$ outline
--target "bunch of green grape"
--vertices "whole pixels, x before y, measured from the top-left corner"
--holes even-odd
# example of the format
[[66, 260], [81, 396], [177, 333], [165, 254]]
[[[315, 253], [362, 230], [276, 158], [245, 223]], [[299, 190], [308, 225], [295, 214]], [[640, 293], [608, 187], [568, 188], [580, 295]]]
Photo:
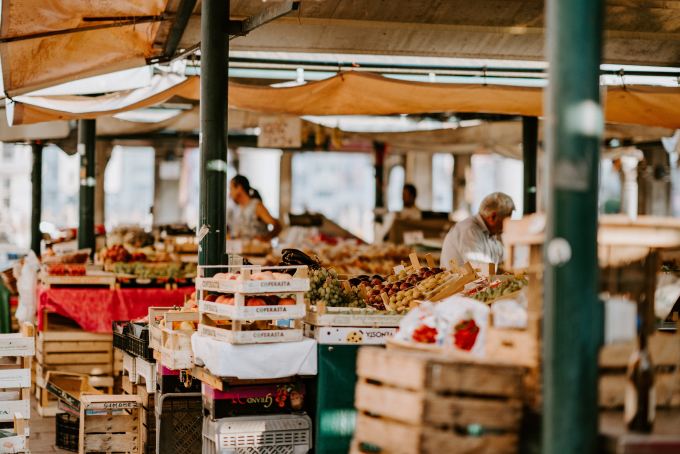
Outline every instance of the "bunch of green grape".
[[326, 306], [333, 307], [365, 307], [361, 293], [354, 287], [351, 292], [347, 292], [343, 288], [336, 271], [322, 268], [318, 270], [310, 270], [310, 290], [305, 293], [305, 298], [309, 299], [312, 305], [316, 305], [319, 300], [324, 301]]

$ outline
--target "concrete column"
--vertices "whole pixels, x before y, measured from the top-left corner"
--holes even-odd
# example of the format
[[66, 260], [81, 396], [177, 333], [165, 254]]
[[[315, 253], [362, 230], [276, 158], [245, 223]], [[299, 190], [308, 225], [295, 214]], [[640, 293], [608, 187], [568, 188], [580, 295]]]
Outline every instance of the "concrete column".
[[639, 213], [645, 215], [668, 216], [671, 214], [670, 204], [671, 196], [670, 169], [670, 161], [669, 156], [661, 144], [649, 146], [638, 146], [643, 151], [645, 159], [643, 167], [639, 168], [638, 179]]
[[459, 221], [469, 217], [470, 213], [470, 206], [467, 194], [467, 179], [470, 174], [471, 168], [471, 154], [454, 155], [453, 182], [453, 211], [452, 220]]
[[182, 207], [180, 203], [180, 185], [182, 169], [182, 160], [171, 150], [160, 148], [155, 148], [156, 152], [154, 176], [154, 192], [153, 221], [154, 225], [179, 224], [182, 220]]
[[96, 144], [95, 155], [95, 177], [96, 181], [95, 190], [95, 203], [94, 222], [95, 226], [105, 225], [105, 191], [104, 187], [105, 169], [110, 159], [113, 146], [111, 141], [98, 140]]
[[405, 183], [413, 184], [417, 190], [417, 194], [416, 205], [422, 210], [431, 210], [432, 206], [432, 154], [425, 152], [408, 152], [406, 156], [405, 173]]

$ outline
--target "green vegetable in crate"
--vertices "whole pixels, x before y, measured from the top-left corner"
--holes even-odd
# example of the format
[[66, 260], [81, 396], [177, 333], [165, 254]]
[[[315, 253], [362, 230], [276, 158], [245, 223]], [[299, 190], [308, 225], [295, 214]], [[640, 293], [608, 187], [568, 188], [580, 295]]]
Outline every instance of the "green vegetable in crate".
[[521, 279], [517, 278], [512, 278], [502, 282], [496, 286], [492, 287], [491, 286], [484, 290], [478, 292], [470, 297], [482, 302], [490, 302], [501, 297], [509, 295], [520, 290], [526, 286], [528, 282], [526, 278]]

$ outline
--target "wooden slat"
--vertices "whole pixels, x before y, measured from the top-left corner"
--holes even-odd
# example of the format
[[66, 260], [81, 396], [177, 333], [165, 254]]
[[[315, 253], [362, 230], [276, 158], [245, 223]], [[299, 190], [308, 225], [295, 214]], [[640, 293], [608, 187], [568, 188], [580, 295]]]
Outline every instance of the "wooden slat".
[[122, 432], [138, 432], [139, 428], [139, 419], [135, 411], [133, 415], [86, 415], [84, 427], [85, 434], [109, 432], [113, 432], [117, 433]]
[[111, 352], [105, 352], [103, 353], [55, 353], [42, 355], [38, 360], [40, 362], [44, 365], [46, 364], [61, 365], [87, 364], [104, 363], [111, 362]]
[[468, 454], [516, 454], [518, 438], [517, 434], [487, 435], [476, 437], [471, 437], [459, 435], [452, 431], [447, 431], [430, 427], [412, 426], [384, 419], [370, 417], [359, 413], [354, 438], [355, 443], [366, 443], [379, 447], [381, 454], [440, 454], [445, 453]]
[[82, 330], [69, 330], [65, 331], [43, 331], [39, 332], [37, 337], [42, 339], [43, 342], [56, 341], [90, 341], [95, 342], [108, 341], [113, 342], [113, 336], [110, 332], [109, 334], [93, 333]]
[[[619, 407], [623, 406], [623, 398], [627, 379], [625, 373], [619, 374], [606, 374], [601, 376], [599, 380], [599, 405], [603, 407]], [[673, 407], [680, 407], [680, 375], [674, 384], [674, 374], [670, 373], [656, 373], [655, 378], [657, 407], [665, 406], [669, 390], [671, 385], [675, 385], [672, 391], [670, 405]]]
[[36, 374], [39, 366], [41, 368], [43, 375], [48, 371], [55, 371], [75, 373], [91, 375], [111, 375], [112, 371], [112, 367], [111, 363], [102, 363], [98, 364], [84, 364], [74, 365], [68, 364], [54, 365], [36, 364]]
[[[680, 356], [680, 333], [668, 333], [658, 332], [649, 337], [649, 343], [650, 353], [653, 363], [658, 366], [675, 366]], [[628, 342], [612, 344], [604, 346], [600, 351], [599, 358], [599, 366], [602, 368], [626, 368], [634, 349], [637, 347], [637, 340]]]
[[524, 367], [501, 364], [491, 364], [459, 361], [438, 355], [368, 347], [362, 347], [359, 352], [357, 362], [357, 376], [400, 388], [416, 390], [426, 390], [442, 393], [463, 394], [517, 398], [522, 398], [522, 377], [525, 371]]
[[440, 426], [454, 426], [466, 427], [470, 424], [479, 424], [488, 429], [518, 431], [520, 426], [522, 414], [522, 403], [518, 400], [510, 400], [484, 399], [465, 397], [443, 396], [428, 392], [419, 392], [359, 382], [355, 392], [355, 405], [358, 410], [367, 412], [410, 424], [418, 425], [424, 423]]
[[79, 352], [110, 352], [113, 350], [113, 346], [112, 342], [102, 341], [95, 342], [91, 341], [82, 341], [68, 342], [62, 341], [64, 342], [44, 342], [41, 350], [43, 353], [56, 352], [62, 353]]
[[138, 452], [139, 438], [138, 434], [128, 433], [123, 434], [91, 434], [84, 438], [83, 452]]

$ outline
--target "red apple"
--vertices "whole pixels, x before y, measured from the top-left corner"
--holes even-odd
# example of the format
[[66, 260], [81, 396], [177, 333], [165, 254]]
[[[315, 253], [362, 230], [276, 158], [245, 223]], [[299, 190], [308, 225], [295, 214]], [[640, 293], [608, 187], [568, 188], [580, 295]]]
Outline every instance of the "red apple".
[[261, 299], [257, 298], [251, 298], [246, 302], [246, 306], [265, 306], [267, 305], [266, 302]]
[[207, 295], [204, 299], [204, 301], [213, 302], [214, 302], [217, 300], [218, 296], [217, 294], [209, 294], [211, 295]]
[[279, 300], [278, 305], [295, 305], [297, 304], [295, 299], [291, 298], [283, 298]]

